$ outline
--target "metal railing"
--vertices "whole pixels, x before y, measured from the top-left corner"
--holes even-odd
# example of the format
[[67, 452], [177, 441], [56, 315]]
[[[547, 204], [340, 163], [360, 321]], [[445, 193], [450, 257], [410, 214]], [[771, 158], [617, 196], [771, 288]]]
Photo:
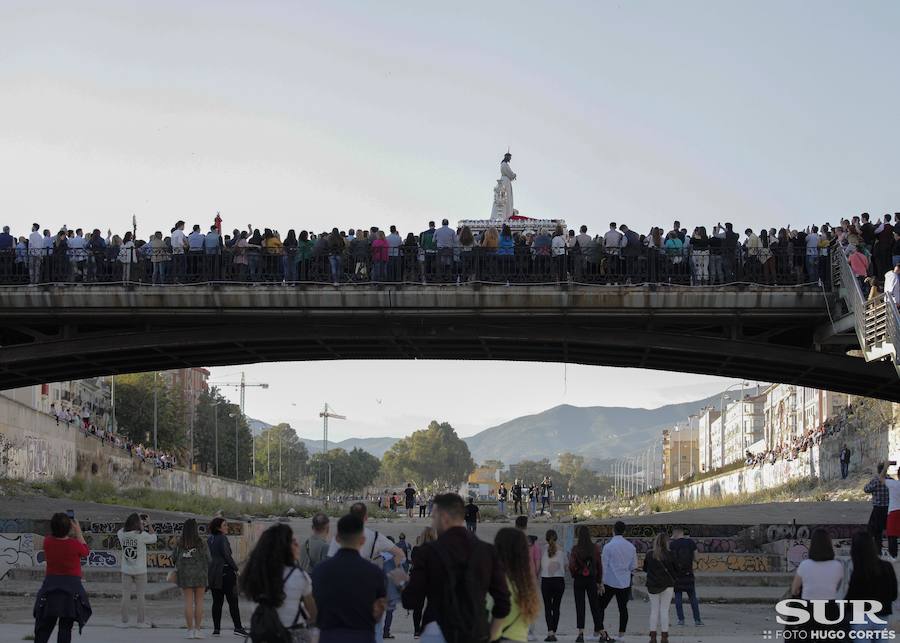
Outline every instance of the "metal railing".
[[832, 254], [832, 279], [835, 290], [846, 305], [849, 313], [854, 316], [854, 327], [860, 347], [866, 360], [871, 361], [889, 358], [900, 375], [900, 356], [897, 349], [900, 338], [900, 314], [890, 293], [886, 293], [870, 298], [864, 296], [860, 280], [852, 271], [847, 257], [840, 249], [834, 248]]
[[97, 250], [43, 250], [33, 254], [27, 249], [0, 250], [0, 285], [49, 284], [197, 284], [214, 282], [276, 284], [453, 284], [474, 283], [497, 284], [558, 284], [617, 285], [664, 284], [687, 286], [707, 286], [744, 283], [777, 286], [818, 286], [820, 275], [826, 288], [831, 288], [826, 255], [808, 255], [805, 249], [791, 247], [783, 251], [693, 250], [669, 251], [643, 247], [637, 249], [565, 248], [554, 250], [548, 246], [539, 250], [523, 245], [492, 249], [474, 246], [437, 249], [403, 246], [392, 249], [352, 248], [339, 253], [321, 253], [299, 248], [224, 248], [202, 251], [173, 252], [171, 248], [105, 248]]

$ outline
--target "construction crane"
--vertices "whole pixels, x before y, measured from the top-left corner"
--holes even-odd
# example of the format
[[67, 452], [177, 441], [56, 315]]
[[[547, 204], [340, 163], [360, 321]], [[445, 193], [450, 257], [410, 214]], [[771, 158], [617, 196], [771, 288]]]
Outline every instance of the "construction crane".
[[323, 454], [328, 452], [328, 422], [329, 418], [344, 420], [348, 419], [345, 416], [334, 413], [329, 407], [327, 403], [326, 403], [323, 411], [319, 413], [319, 416], [323, 418]]
[[[269, 383], [246, 383], [245, 374], [242, 370], [241, 375], [241, 379], [239, 383], [230, 382], [218, 383], [213, 383], [210, 385], [221, 388], [240, 388], [240, 410], [241, 416], [246, 417], [245, 412], [245, 391], [247, 387], [257, 387], [263, 389], [269, 389]], [[252, 470], [252, 476], [255, 480], [255, 432], [251, 430], [252, 450], [251, 464]], [[268, 452], [268, 444], [267, 446], [267, 454]]]
[[[328, 452], [328, 422], [329, 418], [344, 420], [348, 419], [345, 416], [335, 413], [330, 409], [328, 404], [325, 402], [324, 410], [318, 414], [323, 418], [323, 455]], [[325, 494], [327, 495], [330, 489], [331, 465], [328, 463], [328, 470], [327, 485], [325, 489]], [[325, 463], [324, 458], [323, 460], [323, 466]], [[324, 474], [324, 470], [320, 473]], [[321, 478], [325, 479], [324, 475]]]

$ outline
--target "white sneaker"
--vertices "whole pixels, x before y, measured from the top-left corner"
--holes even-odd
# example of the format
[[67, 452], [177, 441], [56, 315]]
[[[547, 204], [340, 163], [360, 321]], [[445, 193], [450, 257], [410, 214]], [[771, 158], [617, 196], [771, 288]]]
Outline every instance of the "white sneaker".
[[204, 639], [206, 638], [202, 631], [203, 630], [198, 629], [194, 631], [194, 639]]
[[139, 629], [150, 629], [152, 628], [152, 624], [148, 622], [140, 622], [135, 625]]
[[191, 629], [189, 629], [186, 634], [184, 638], [187, 639], [194, 639], [195, 637], [195, 631]]

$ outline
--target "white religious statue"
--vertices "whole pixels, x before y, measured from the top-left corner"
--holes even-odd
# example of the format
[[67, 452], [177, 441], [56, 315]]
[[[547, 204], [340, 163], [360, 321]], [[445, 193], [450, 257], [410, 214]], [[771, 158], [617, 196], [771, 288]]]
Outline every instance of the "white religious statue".
[[504, 156], [500, 166], [501, 176], [494, 189], [494, 197], [491, 218], [497, 220], [507, 220], [514, 214], [512, 182], [516, 179], [516, 175], [510, 167], [511, 154], [508, 151]]

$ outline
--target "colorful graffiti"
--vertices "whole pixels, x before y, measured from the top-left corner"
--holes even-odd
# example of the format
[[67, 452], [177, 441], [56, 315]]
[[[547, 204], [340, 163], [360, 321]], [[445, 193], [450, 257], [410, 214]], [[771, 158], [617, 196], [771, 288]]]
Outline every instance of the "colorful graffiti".
[[[712, 525], [708, 524], [698, 525], [682, 525], [662, 524], [656, 525], [644, 524], [642, 525], [627, 525], [625, 534], [626, 538], [647, 538], [651, 539], [658, 533], [663, 531], [670, 535], [674, 527], [679, 526], [683, 528], [686, 535], [696, 538], [719, 537], [727, 538], [737, 536], [752, 526], [745, 525]], [[592, 538], [609, 538], [613, 536], [613, 524], [590, 524], [589, 527]]]
[[[124, 527], [124, 522], [114, 521], [91, 521], [85, 529], [82, 522], [85, 533], [102, 534], [110, 534], [115, 535], [118, 531]], [[165, 521], [149, 523], [156, 534], [176, 535], [180, 535], [184, 525], [183, 521]], [[244, 522], [230, 521], [227, 524], [227, 535], [232, 536], [241, 536], [244, 532]], [[205, 535], [208, 527], [207, 523], [198, 523], [198, 530], [201, 535]]]
[[[747, 544], [741, 538], [701, 538], [695, 540], [697, 553], [746, 553], [750, 550]], [[653, 540], [648, 538], [627, 538], [635, 546], [637, 553], [645, 553], [651, 549]], [[610, 539], [602, 538], [596, 541], [601, 547], [607, 543]]]
[[[720, 554], [710, 553], [698, 554], [694, 557], [694, 572], [718, 573], [741, 572], [773, 572], [772, 556], [768, 554]], [[638, 554], [638, 568], [641, 568], [643, 561], [643, 554]]]

